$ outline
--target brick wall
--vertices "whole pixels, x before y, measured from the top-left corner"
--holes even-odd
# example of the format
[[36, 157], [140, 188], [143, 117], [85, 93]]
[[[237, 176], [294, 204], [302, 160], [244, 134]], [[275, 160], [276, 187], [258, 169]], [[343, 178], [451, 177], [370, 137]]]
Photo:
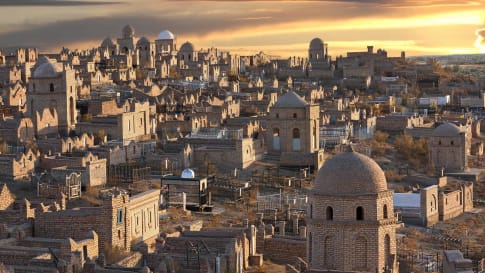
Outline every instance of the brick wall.
[[[62, 238], [84, 239], [81, 237], [93, 229], [99, 235], [99, 249], [102, 250], [107, 245], [130, 250], [130, 239], [127, 233], [130, 229], [130, 218], [126, 208], [128, 204], [128, 195], [120, 195], [114, 196], [109, 200], [105, 200], [102, 207], [88, 208], [83, 208], [76, 210], [70, 210], [55, 212], [42, 213], [36, 216], [35, 221], [35, 236], [40, 237], [64, 239]], [[118, 217], [119, 209], [122, 210], [121, 221], [118, 223]]]

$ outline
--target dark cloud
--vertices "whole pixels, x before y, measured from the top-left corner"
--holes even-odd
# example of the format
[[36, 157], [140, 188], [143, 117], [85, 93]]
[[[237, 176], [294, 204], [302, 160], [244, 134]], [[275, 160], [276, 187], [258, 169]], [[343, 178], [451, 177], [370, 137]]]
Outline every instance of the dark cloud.
[[97, 1], [79, 1], [59, 0], [0, 0], [0, 6], [16, 6], [14, 7], [21, 6], [71, 6], [92, 5], [103, 5], [118, 4], [122, 2]]

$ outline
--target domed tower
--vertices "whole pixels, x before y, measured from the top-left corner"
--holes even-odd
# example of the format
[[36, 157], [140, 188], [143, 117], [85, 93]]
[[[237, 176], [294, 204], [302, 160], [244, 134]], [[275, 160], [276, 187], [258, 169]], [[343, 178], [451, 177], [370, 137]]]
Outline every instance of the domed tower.
[[454, 124], [450, 123], [446, 123], [439, 126], [433, 131], [429, 144], [429, 153], [431, 162], [437, 171], [462, 171], [468, 167], [467, 158], [470, 153], [471, 145], [471, 136], [469, 136], [465, 130], [462, 130]]
[[62, 66], [54, 61], [41, 56], [35, 66], [35, 69], [29, 83], [27, 98], [28, 107], [27, 112], [35, 123], [37, 130], [48, 127], [50, 124], [38, 124], [36, 117], [36, 113], [42, 113], [45, 109], [56, 110], [58, 115], [58, 127], [61, 132], [66, 133], [74, 129], [76, 122], [76, 84], [75, 71], [67, 67], [63, 70]]
[[118, 45], [113, 42], [111, 38], [107, 37], [101, 43], [99, 48], [102, 53], [108, 53], [109, 56], [113, 56], [117, 54], [118, 54]]
[[119, 46], [120, 52], [120, 53], [124, 54], [128, 54], [129, 52], [133, 52], [135, 49], [135, 40], [136, 40], [135, 36], [135, 32], [134, 28], [130, 25], [126, 25], [122, 30], [122, 37], [118, 39], [117, 40]]
[[160, 32], [155, 41], [156, 50], [156, 54], [159, 54], [165, 56], [169, 55], [173, 52], [177, 51], [176, 38], [176, 37], [173, 33], [168, 30], [164, 30]]
[[386, 179], [384, 173], [377, 163], [368, 157], [352, 151], [336, 155], [325, 163], [318, 173], [313, 188], [309, 194], [309, 205], [307, 216], [308, 235], [307, 240], [307, 255], [311, 270], [320, 271], [332, 270], [334, 272], [393, 272], [398, 272], [396, 251], [395, 229], [398, 221], [394, 215], [393, 202], [393, 192], [387, 189]]
[[187, 64], [197, 62], [198, 58], [197, 53], [193, 44], [187, 41], [181, 46], [179, 51], [178, 54], [178, 59], [179, 63], [184, 62], [182, 63]]
[[320, 109], [319, 105], [309, 103], [293, 91], [291, 91], [279, 97], [271, 109], [266, 121], [267, 132], [266, 136], [267, 150], [269, 154], [275, 155], [279, 156], [280, 165], [305, 167], [312, 166], [317, 170], [323, 162], [323, 152], [319, 146], [319, 131]]
[[141, 37], [138, 41], [136, 46], [138, 50], [139, 58], [140, 63], [141, 67], [153, 68], [155, 64], [155, 44], [149, 41], [146, 37]]
[[323, 41], [319, 38], [315, 38], [311, 40], [309, 47], [309, 58], [310, 62], [315, 61], [326, 61], [327, 59], [327, 51], [326, 46]]

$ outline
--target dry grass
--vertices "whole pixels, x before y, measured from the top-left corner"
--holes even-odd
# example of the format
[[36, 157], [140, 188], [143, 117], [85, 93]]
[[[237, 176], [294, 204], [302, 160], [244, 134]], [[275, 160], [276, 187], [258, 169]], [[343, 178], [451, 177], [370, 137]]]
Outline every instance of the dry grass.
[[127, 256], [128, 252], [125, 251], [118, 247], [113, 247], [112, 245], [108, 244], [106, 244], [103, 250], [103, 254], [105, 255], [106, 263], [107, 264], [112, 264], [117, 262], [121, 260]]
[[393, 170], [386, 170], [384, 171], [387, 181], [390, 182], [399, 182], [403, 180], [404, 175], [400, 175], [397, 171]]

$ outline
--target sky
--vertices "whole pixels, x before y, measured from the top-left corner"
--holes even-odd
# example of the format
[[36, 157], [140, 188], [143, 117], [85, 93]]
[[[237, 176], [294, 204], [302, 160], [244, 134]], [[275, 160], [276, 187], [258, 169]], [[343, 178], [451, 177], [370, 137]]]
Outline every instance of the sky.
[[170, 0], [0, 0], [0, 47], [28, 46], [39, 48], [41, 52], [59, 52], [63, 46], [72, 49], [85, 49], [98, 46], [105, 37], [114, 39], [121, 37], [121, 29], [128, 23], [135, 28], [137, 38], [144, 36], [153, 41], [160, 31], [167, 29], [175, 34], [179, 45], [186, 41], [192, 42], [196, 48], [216, 47], [241, 54], [252, 54], [262, 51], [268, 54], [282, 56], [306, 56], [311, 38], [318, 37], [328, 44], [329, 54], [335, 57], [350, 51], [365, 51], [368, 45], [387, 50], [389, 56], [398, 56], [402, 50], [408, 56], [485, 53], [485, 1], [437, 0], [297, 0], [288, 1], [272, 0], [267, 1], [249, 0], [212, 0], [206, 1]]

